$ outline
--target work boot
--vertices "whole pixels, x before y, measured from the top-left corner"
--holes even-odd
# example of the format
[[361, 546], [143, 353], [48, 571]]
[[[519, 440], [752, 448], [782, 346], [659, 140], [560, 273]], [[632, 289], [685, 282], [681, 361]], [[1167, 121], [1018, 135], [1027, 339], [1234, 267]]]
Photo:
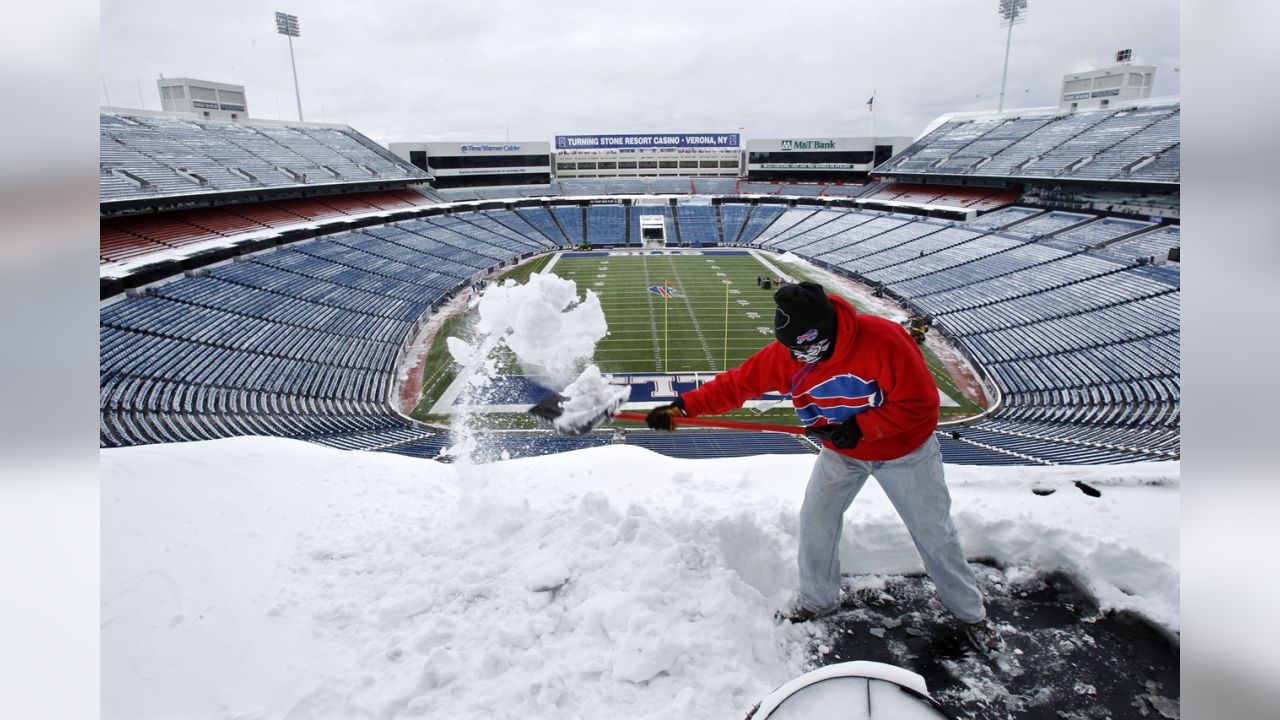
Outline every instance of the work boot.
[[1001, 652], [1005, 649], [1005, 644], [996, 626], [989, 619], [985, 618], [977, 622], [966, 624], [964, 629], [966, 637], [972, 646], [983, 654], [989, 655]]
[[821, 611], [812, 611], [797, 603], [790, 609], [786, 611], [779, 610], [775, 614], [775, 622], [778, 623], [785, 621], [795, 624], [804, 623], [834, 614], [837, 609], [836, 607]]

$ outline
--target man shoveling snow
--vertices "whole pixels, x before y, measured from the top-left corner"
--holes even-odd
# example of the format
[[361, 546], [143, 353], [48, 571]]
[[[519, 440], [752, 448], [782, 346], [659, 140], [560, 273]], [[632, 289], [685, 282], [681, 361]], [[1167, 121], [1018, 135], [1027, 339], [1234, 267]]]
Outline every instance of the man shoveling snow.
[[[824, 446], [813, 469], [802, 506], [799, 553], [800, 594], [795, 606], [781, 616], [793, 622], [805, 622], [832, 614], [840, 608], [841, 579], [838, 552], [844, 514], [868, 478], [874, 474], [907, 527], [944, 604], [964, 625], [966, 637], [981, 651], [992, 652], [1003, 647], [998, 632], [987, 619], [983, 597], [966, 562], [952, 519], [940, 448], [935, 437], [939, 407], [938, 391], [918, 346], [901, 326], [882, 318], [858, 314], [850, 304], [814, 283], [786, 284], [775, 295], [774, 341], [740, 364], [667, 405], [654, 408], [643, 419], [652, 430], [671, 430], [682, 423], [730, 425], [728, 421], [700, 421], [699, 416], [720, 414], [742, 406], [744, 402], [784, 388], [809, 435], [821, 438]], [[584, 433], [610, 417], [633, 417], [618, 411], [625, 397], [600, 393], [598, 372], [564, 395], [553, 394], [528, 411], [566, 434]]]
[[743, 362], [667, 405], [652, 409], [645, 421], [654, 430], [672, 430], [681, 418], [723, 413], [782, 388], [810, 433], [823, 438], [823, 446], [810, 477], [801, 511], [799, 562], [800, 592], [796, 605], [782, 616], [793, 622], [804, 622], [832, 614], [840, 607], [841, 574], [838, 552], [844, 514], [869, 476], [875, 476], [907, 527], [944, 604], [964, 624], [967, 637], [986, 653], [1001, 648], [999, 634], [987, 620], [983, 598], [969, 569], [950, 515], [950, 498], [945, 481], [941, 454], [935, 435], [940, 398], [919, 348], [902, 327], [886, 319], [860, 314], [842, 298], [828, 295], [818, 283], [785, 284], [776, 294], [775, 341]]

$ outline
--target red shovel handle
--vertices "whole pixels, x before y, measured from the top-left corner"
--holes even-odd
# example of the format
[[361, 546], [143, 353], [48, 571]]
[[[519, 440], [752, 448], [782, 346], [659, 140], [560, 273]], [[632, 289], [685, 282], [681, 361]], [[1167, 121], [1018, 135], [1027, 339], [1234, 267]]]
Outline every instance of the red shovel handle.
[[[673, 429], [680, 426], [697, 426], [758, 431], [771, 431], [802, 435], [806, 434], [806, 428], [798, 426], [763, 424], [749, 422], [690, 417], [672, 416], [672, 423]], [[622, 412], [614, 416], [617, 419], [644, 423], [646, 416], [638, 413]]]

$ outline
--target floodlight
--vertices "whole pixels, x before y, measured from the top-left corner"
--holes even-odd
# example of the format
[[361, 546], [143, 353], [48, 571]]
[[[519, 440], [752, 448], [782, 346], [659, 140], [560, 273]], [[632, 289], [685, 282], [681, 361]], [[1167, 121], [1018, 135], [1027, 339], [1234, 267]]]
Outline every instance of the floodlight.
[[298, 18], [293, 15], [279, 12], [275, 12], [275, 20], [278, 33], [288, 37], [291, 65], [295, 89], [299, 121], [303, 122], [303, 116], [292, 44], [292, 38], [300, 36], [300, 29]]
[[278, 33], [294, 37], [300, 37], [300, 30], [297, 17], [292, 15], [276, 12], [275, 17]]
[[1027, 0], [999, 0], [999, 13], [1003, 19], [1002, 26], [1007, 23], [1014, 24], [1024, 21], [1027, 9]]
[[1003, 107], [1011, 42], [1012, 27], [1025, 21], [1027, 10], [1027, 0], [999, 0], [999, 13], [1002, 19], [1001, 26], [1006, 26], [1010, 29], [1007, 34], [1006, 49], [999, 101], [998, 111], [1003, 112]]

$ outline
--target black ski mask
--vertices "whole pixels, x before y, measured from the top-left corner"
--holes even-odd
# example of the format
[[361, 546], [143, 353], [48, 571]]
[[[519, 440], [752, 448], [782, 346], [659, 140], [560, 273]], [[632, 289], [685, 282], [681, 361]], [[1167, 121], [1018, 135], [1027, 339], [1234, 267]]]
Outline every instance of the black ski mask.
[[801, 362], [816, 362], [827, 359], [833, 354], [836, 329], [835, 311], [822, 286], [811, 282], [785, 285], [772, 296], [777, 306], [774, 331], [776, 339], [789, 350], [794, 358]]

